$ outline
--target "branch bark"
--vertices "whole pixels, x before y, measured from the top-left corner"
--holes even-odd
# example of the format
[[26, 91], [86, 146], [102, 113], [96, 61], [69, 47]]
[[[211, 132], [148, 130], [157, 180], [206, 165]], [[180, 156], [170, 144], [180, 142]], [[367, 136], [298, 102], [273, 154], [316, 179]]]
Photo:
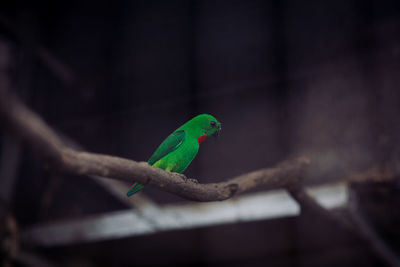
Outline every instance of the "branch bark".
[[[300, 206], [303, 213], [306, 210], [323, 217], [346, 229], [351, 231], [358, 235], [362, 240], [368, 244], [373, 252], [389, 266], [397, 267], [400, 266], [400, 260], [396, 254], [392, 250], [381, 238], [368, 223], [366, 219], [358, 212], [356, 196], [355, 198], [354, 193], [350, 191], [350, 202], [347, 206], [348, 216], [349, 218], [344, 217], [334, 213], [321, 206], [318, 202], [305, 191], [304, 187], [299, 184], [294, 184], [287, 187], [288, 192], [296, 201]], [[364, 173], [373, 173], [373, 171], [367, 171]], [[375, 176], [375, 174], [371, 176]]]
[[356, 231], [363, 240], [368, 243], [373, 252], [384, 261], [388, 266], [399, 267], [400, 265], [400, 259], [388, 244], [385, 243], [385, 242], [374, 229], [367, 219], [360, 210], [358, 203], [358, 198], [355, 192], [350, 188], [348, 209], [350, 218], [353, 223], [356, 227]]
[[198, 201], [215, 201], [228, 199], [234, 195], [248, 191], [258, 186], [281, 187], [298, 181], [309, 164], [309, 160], [305, 157], [285, 161], [272, 168], [262, 169], [241, 175], [220, 183], [199, 184], [187, 179], [184, 175], [165, 171], [151, 166], [144, 162], [139, 162], [118, 157], [93, 153], [78, 151], [67, 147], [56, 133], [43, 119], [28, 108], [11, 92], [5, 88], [0, 88], [0, 118], [7, 127], [20, 137], [27, 144], [45, 159], [52, 167], [78, 175], [94, 175], [112, 178], [129, 182], [135, 181], [147, 185], [175, 194], [187, 199]]

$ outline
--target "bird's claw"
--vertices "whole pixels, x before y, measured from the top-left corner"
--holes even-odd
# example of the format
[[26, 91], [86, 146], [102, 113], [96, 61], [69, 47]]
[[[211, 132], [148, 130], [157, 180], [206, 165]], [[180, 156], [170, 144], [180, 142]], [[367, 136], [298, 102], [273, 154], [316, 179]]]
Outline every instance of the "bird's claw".
[[188, 181], [198, 184], [199, 183], [197, 179], [189, 178], [187, 178]]
[[186, 182], [198, 183], [197, 184], [199, 183], [197, 179], [192, 178], [188, 178], [184, 175], [181, 175], [182, 179]]

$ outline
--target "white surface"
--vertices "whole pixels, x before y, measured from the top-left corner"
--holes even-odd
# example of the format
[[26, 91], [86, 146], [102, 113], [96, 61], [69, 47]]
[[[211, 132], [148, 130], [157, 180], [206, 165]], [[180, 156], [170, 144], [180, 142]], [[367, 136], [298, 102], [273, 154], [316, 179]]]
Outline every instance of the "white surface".
[[[299, 215], [299, 205], [283, 190], [276, 190], [248, 195], [221, 202], [200, 203], [180, 205], [169, 205], [155, 209], [128, 210], [108, 213], [102, 215], [50, 224], [34, 227], [24, 232], [22, 237], [26, 242], [42, 246], [50, 246], [118, 238], [149, 234], [160, 231], [165, 231], [177, 229], [184, 229], [214, 225], [260, 220]], [[307, 190], [321, 205], [328, 209], [337, 208], [346, 204], [348, 199], [347, 186], [342, 183], [311, 188]]]

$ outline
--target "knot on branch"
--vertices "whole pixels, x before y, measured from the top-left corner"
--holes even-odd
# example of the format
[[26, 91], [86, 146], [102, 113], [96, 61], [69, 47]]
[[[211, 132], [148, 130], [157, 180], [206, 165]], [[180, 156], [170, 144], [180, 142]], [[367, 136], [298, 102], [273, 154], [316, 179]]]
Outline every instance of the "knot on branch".
[[229, 198], [233, 196], [238, 190], [239, 189], [239, 185], [237, 184], [229, 184], [227, 187], [230, 192]]

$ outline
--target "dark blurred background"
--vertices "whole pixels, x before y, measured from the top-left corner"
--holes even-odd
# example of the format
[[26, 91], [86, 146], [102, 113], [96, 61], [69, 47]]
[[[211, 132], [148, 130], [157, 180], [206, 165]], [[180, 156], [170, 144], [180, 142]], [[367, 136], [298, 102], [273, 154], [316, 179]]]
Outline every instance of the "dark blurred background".
[[[281, 160], [301, 155], [309, 156], [313, 162], [305, 181], [311, 184], [322, 184], [378, 164], [399, 160], [400, 112], [400, 1], [356, 0], [340, 1], [134, 1], [4, 1], [0, 2], [0, 41], [10, 54], [9, 65], [13, 86], [23, 100], [68, 140], [72, 140], [90, 151], [146, 161], [161, 141], [171, 132], [190, 118], [200, 113], [211, 113], [223, 123], [223, 129], [219, 139], [205, 142], [186, 174], [203, 182], [214, 182], [257, 169], [273, 165]], [[295, 217], [184, 230], [78, 245], [32, 250], [62, 266], [194, 265], [201, 266], [379, 266], [383, 264], [360, 239], [325, 221], [302, 215]], [[6, 190], [7, 202], [21, 228], [44, 222], [84, 216], [128, 208], [94, 181], [52, 172], [41, 159], [2, 129], [2, 165], [15, 168], [15, 182]], [[382, 233], [395, 250], [400, 249], [397, 211], [399, 187], [382, 185], [380, 191], [367, 194], [366, 199], [379, 206]], [[143, 192], [159, 205], [186, 201], [172, 195], [147, 187]], [[14, 151], [11, 158], [6, 151]]]

